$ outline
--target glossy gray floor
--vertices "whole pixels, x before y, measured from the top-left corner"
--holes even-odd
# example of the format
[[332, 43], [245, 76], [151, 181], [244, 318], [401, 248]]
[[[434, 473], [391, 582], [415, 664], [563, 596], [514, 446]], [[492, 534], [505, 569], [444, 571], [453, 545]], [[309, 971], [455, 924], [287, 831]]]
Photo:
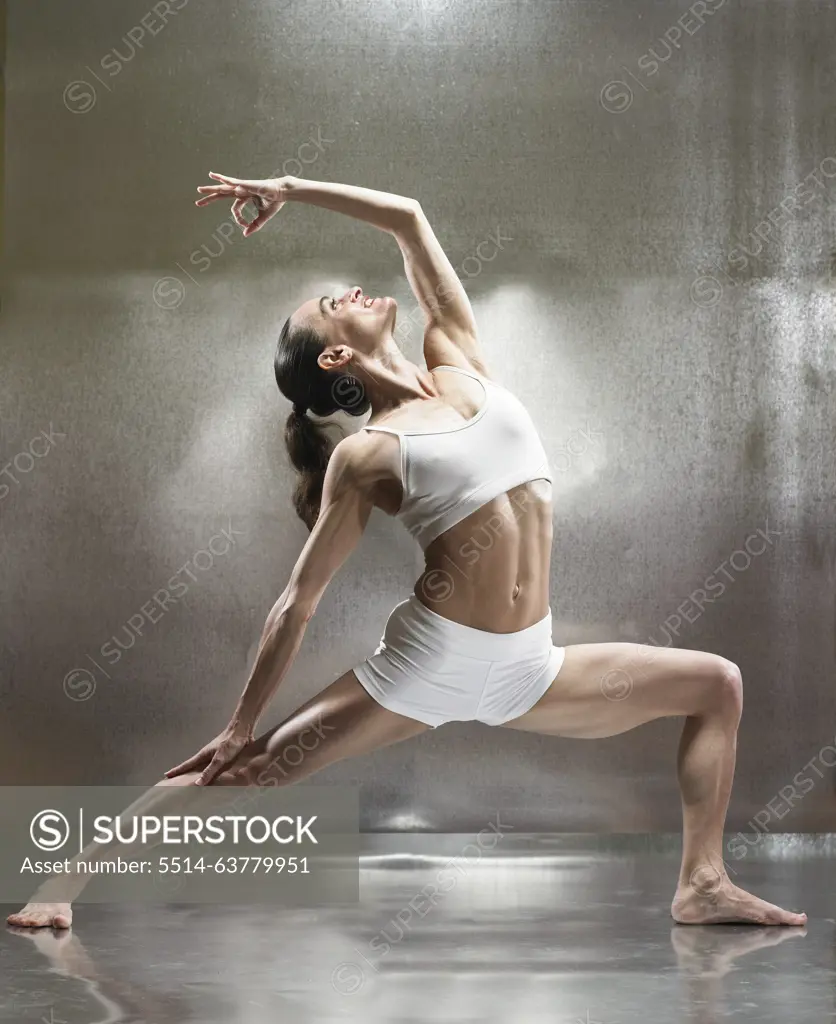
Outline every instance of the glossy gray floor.
[[[321, 909], [153, 906], [131, 907], [80, 906], [72, 934], [18, 935], [8, 928], [0, 941], [1, 1021], [61, 1024], [104, 1022], [263, 1024], [270, 1022], [551, 1022], [555, 1024], [700, 1021], [817, 1022], [836, 1019], [836, 863], [827, 844], [809, 847], [791, 840], [729, 864], [735, 880], [774, 902], [809, 913], [807, 929], [676, 927], [668, 915], [677, 866], [676, 849], [655, 841], [597, 841], [588, 847], [561, 839], [517, 837], [501, 856], [462, 853], [468, 837], [423, 836], [404, 856], [402, 840], [369, 836], [358, 905]], [[432, 907], [419, 895], [453, 857], [455, 863]]]

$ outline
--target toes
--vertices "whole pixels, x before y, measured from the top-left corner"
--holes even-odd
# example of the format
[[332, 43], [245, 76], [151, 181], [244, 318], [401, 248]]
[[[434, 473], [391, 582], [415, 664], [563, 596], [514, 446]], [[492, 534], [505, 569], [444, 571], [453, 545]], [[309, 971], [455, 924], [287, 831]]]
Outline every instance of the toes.
[[70, 929], [72, 921], [72, 911], [54, 913], [50, 910], [24, 910], [18, 913], [10, 915], [6, 919], [8, 924], [15, 927], [30, 928], [41, 928], [52, 927], [63, 930]]
[[785, 911], [780, 908], [771, 906], [758, 915], [758, 923], [762, 923], [770, 926], [804, 926], [807, 922], [806, 914], [801, 914]]
[[770, 904], [766, 904], [764, 917], [766, 922], [771, 925], [778, 925], [801, 926], [805, 925], [807, 921], [807, 914], [788, 911], [775, 905]]
[[41, 912], [31, 912], [12, 915], [7, 919], [9, 924], [21, 927], [42, 927], [47, 926], [50, 922], [50, 916]]
[[787, 925], [796, 926], [804, 926], [807, 922], [807, 918], [806, 914], [802, 913], [784, 912], [782, 923]]

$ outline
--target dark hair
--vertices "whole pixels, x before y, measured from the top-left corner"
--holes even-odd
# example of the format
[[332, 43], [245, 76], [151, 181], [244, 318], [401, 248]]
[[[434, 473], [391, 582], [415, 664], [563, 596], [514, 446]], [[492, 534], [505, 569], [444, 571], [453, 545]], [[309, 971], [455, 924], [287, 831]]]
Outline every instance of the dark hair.
[[274, 363], [276, 380], [280, 391], [294, 404], [285, 426], [285, 441], [291, 461], [300, 474], [293, 495], [293, 503], [297, 513], [309, 530], [313, 529], [319, 514], [325, 474], [333, 447], [325, 433], [306, 413], [310, 411], [320, 416], [327, 416], [341, 409], [352, 415], [362, 415], [370, 405], [361, 382], [350, 374], [324, 370], [317, 361], [328, 342], [311, 327], [303, 326], [292, 327], [289, 316], [280, 332]]

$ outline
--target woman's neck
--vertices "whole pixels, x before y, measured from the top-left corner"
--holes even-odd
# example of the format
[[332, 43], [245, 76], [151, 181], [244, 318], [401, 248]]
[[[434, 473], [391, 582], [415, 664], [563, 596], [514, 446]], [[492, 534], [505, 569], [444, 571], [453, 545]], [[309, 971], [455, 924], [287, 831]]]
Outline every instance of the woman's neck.
[[361, 380], [371, 401], [373, 415], [385, 412], [417, 398], [438, 398], [438, 392], [431, 374], [404, 357], [396, 346], [394, 351], [388, 350], [369, 356], [359, 356], [351, 362], [358, 364], [349, 371]]

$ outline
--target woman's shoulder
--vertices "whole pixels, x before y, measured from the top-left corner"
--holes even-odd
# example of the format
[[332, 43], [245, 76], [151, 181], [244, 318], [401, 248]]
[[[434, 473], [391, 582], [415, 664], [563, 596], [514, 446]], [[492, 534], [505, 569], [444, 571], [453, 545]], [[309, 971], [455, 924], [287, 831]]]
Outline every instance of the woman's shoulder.
[[395, 439], [390, 435], [381, 432], [361, 430], [342, 439], [333, 449], [329, 463], [329, 471], [349, 474], [359, 486], [368, 487], [387, 474], [391, 460], [390, 446]]

